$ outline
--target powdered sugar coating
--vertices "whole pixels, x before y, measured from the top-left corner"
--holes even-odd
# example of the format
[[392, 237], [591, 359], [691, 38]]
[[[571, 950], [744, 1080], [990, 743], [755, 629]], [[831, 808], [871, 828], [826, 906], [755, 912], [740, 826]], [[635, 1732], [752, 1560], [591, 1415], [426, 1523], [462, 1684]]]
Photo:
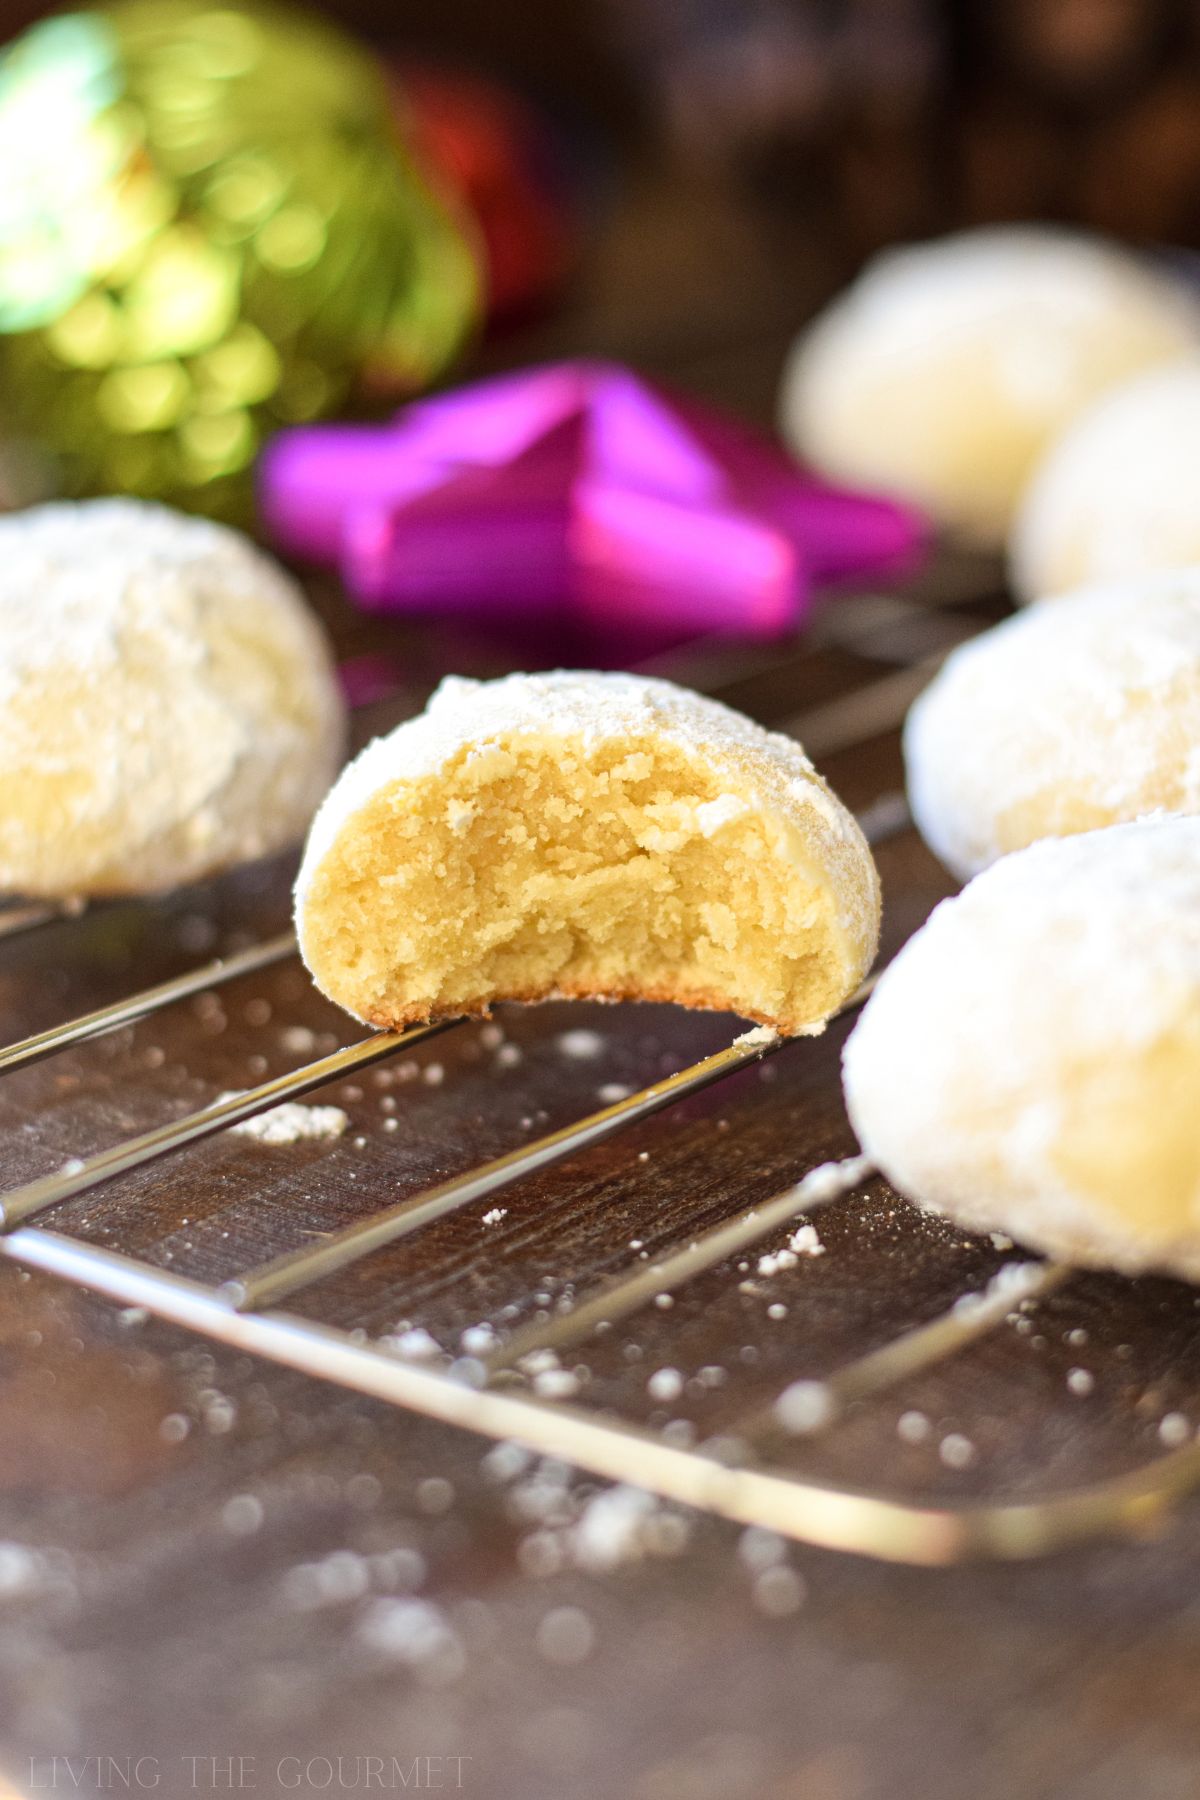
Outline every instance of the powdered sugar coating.
[[57, 895], [159, 890], [280, 847], [300, 834], [337, 769], [343, 738], [343, 713], [325, 640], [294, 583], [244, 538], [225, 528], [137, 501], [49, 505], [0, 520], [0, 887], [9, 891]]
[[1041, 602], [957, 650], [910, 712], [903, 737], [910, 803], [921, 833], [942, 861], [962, 877], [1041, 837], [1062, 836], [1160, 811], [1200, 814], [1200, 569], [1149, 576]]
[[1099, 393], [1147, 367], [1185, 354], [1200, 344], [1200, 309], [1182, 285], [1102, 240], [1042, 226], [983, 228], [882, 253], [798, 341], [785, 376], [782, 404], [783, 429], [800, 451], [835, 476], [896, 493], [929, 510], [935, 518], [986, 544], [1002, 544], [1017, 500], [1038, 458], [1067, 422]]
[[[861, 961], [864, 946], [874, 943], [879, 911], [879, 886], [871, 854], [853, 816], [828, 789], [796, 740], [767, 730], [715, 700], [660, 679], [609, 672], [555, 671], [543, 674], [513, 674], [491, 683], [448, 676], [433, 694], [425, 712], [368, 745], [340, 777], [314, 819], [296, 889], [296, 917], [303, 945], [304, 905], [314, 873], [333, 842], [360, 810], [392, 783], [432, 776], [459, 756], [482, 757], [512, 739], [567, 740], [591, 749], [616, 740], [662, 740], [715, 768], [730, 784], [723, 816], [731, 821], [754, 809], [777, 819], [797, 860], [828, 868], [849, 960]], [[710, 814], [695, 821], [700, 835], [709, 835], [720, 823]]]
[[1070, 1260], [1128, 1269], [1165, 1268], [1200, 1280], [1200, 1146], [1195, 1133], [1195, 1097], [1200, 1088], [1200, 819], [1167, 816], [1042, 843], [1003, 859], [938, 908], [882, 976], [844, 1052], [845, 1097], [864, 1150], [903, 1193], [973, 1229], [997, 1230]]
[[1086, 408], [1052, 445], [1032, 476], [1015, 520], [1010, 545], [1010, 563], [1015, 591], [1027, 600], [1081, 586], [1200, 563], [1200, 357], [1192, 356], [1157, 368], [1119, 385]]

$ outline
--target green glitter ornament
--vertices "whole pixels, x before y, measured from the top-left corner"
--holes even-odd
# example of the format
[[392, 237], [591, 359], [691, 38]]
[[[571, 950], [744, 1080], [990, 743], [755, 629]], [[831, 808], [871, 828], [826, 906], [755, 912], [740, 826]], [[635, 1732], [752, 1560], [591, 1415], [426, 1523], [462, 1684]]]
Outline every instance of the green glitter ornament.
[[98, 11], [61, 15], [29, 30], [0, 55], [0, 417], [5, 431], [53, 458], [58, 486], [67, 494], [123, 490], [228, 517], [245, 518], [250, 506], [250, 465], [272, 430], [337, 410], [357, 393], [406, 394], [425, 386], [453, 358], [477, 315], [480, 280], [475, 244], [424, 181], [395, 139], [384, 80], [370, 57], [339, 32], [304, 13], [267, 6], [220, 7], [197, 0], [128, 0]]

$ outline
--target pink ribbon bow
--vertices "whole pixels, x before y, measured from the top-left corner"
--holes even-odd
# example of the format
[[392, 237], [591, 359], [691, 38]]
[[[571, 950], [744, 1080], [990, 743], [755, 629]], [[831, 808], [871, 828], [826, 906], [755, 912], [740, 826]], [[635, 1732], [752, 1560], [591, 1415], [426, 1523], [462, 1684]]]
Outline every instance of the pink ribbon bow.
[[260, 501], [265, 525], [281, 549], [304, 560], [339, 563], [346, 585], [368, 610], [571, 618], [592, 627], [649, 629], [667, 637], [714, 631], [769, 636], [788, 630], [803, 617], [814, 585], [911, 566], [925, 541], [924, 521], [904, 505], [817, 482], [762, 436], [619, 365], [579, 360], [488, 380], [409, 405], [384, 427], [324, 426], [285, 431], [272, 441], [260, 465]]

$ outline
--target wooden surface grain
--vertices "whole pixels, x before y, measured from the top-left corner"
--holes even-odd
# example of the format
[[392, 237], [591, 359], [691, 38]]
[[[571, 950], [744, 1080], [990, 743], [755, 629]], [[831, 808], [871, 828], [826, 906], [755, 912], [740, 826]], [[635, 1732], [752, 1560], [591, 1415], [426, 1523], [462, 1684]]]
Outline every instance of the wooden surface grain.
[[[777, 1545], [711, 1521], [668, 1514], [641, 1560], [591, 1567], [572, 1524], [598, 1490], [554, 1468], [505, 1474], [487, 1445], [6, 1267], [0, 1280], [0, 1763], [14, 1791], [300, 1792], [458, 1791], [490, 1800], [1011, 1800], [1183, 1800], [1200, 1786], [1196, 1508], [1150, 1542], [1095, 1546], [1036, 1565], [916, 1571]], [[665, 1009], [548, 1007], [502, 1016], [503, 1040], [473, 1024], [325, 1094], [352, 1118], [341, 1140], [273, 1149], [228, 1135], [163, 1161], [62, 1208], [56, 1226], [210, 1281], [591, 1110], [606, 1084], [639, 1085], [729, 1040], [729, 1022]], [[659, 1246], [675, 1243], [853, 1146], [837, 1090], [841, 1024], [598, 1148], [384, 1253], [303, 1296], [308, 1316], [375, 1332], [419, 1324], [450, 1349], [480, 1320], [519, 1325]], [[1176, 1283], [1089, 1278], [811, 1444], [788, 1451], [797, 1468], [912, 1495], [1031, 1494], [1132, 1466], [1159, 1449], [1163, 1416], [1200, 1420], [1200, 1345], [1194, 1292]], [[796, 1375], [818, 1375], [980, 1286], [1002, 1253], [916, 1217], [878, 1182], [820, 1216], [824, 1254], [761, 1282], [721, 1268], [579, 1351], [585, 1403], [660, 1427], [670, 1416], [712, 1439]], [[569, 314], [490, 361], [576, 350], [626, 355], [766, 422], [787, 330], [827, 281], [818, 252], [763, 239], [727, 197], [634, 183]], [[10, 1186], [356, 1035], [293, 962], [0, 1082], [4, 1186]], [[153, 905], [117, 905], [0, 946], [0, 1035], [7, 1041], [287, 924], [287, 859]], [[882, 636], [869, 657], [832, 644], [756, 675], [741, 657], [686, 659], [686, 671], [773, 723], [892, 667]], [[366, 627], [321, 583], [316, 593], [348, 655], [387, 654], [412, 705], [442, 667], [498, 668], [497, 645]], [[911, 835], [880, 851], [892, 949], [949, 885]], [[826, 772], [853, 806], [867, 805], [900, 776], [895, 734], [829, 759]], [[670, 1365], [688, 1379], [669, 1409], [647, 1392], [647, 1374]], [[585, 1027], [599, 1034], [594, 1057], [567, 1055], [560, 1034]], [[948, 1466], [940, 1447], [954, 1434], [971, 1446], [967, 1466]], [[896, 1429], [914, 1411], [931, 1423], [921, 1443]], [[433, 1654], [413, 1652], [413, 1620], [435, 1635]], [[1078, 1366], [1094, 1377], [1088, 1394], [1067, 1384]], [[410, 1593], [431, 1610], [397, 1613]]]

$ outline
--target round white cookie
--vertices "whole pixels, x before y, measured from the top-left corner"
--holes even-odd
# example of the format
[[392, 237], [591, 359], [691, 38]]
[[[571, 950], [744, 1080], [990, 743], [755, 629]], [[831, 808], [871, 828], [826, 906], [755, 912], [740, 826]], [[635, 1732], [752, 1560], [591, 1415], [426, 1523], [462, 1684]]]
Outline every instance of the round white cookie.
[[50, 505], [0, 519], [0, 890], [50, 898], [164, 891], [298, 840], [337, 771], [344, 743], [344, 713], [324, 636], [294, 582], [243, 537], [221, 526], [134, 501]]
[[876, 952], [880, 906], [878, 876], [862, 833], [792, 739], [773, 734], [717, 702], [662, 681], [621, 674], [560, 672], [481, 683], [451, 677], [437, 690], [426, 712], [369, 746], [339, 779], [313, 824], [296, 891], [296, 921], [304, 959], [323, 991], [364, 1021], [383, 1026], [486, 1010], [494, 1001], [571, 997], [658, 1000], [732, 1011], [790, 1033], [816, 1028], [858, 984]]
[[1200, 568], [1157, 575], [1041, 602], [956, 650], [909, 713], [903, 737], [910, 804], [920, 832], [937, 856], [960, 878], [970, 876], [1000, 857], [1045, 837], [1066, 836], [1160, 811], [1200, 813]]
[[1115, 382], [1200, 346], [1200, 306], [1180, 285], [1103, 240], [1047, 228], [1023, 226], [980, 229], [880, 255], [799, 340], [789, 359], [782, 395], [782, 428], [799, 453], [836, 478], [891, 492], [916, 504], [945, 526], [986, 547], [1003, 545], [1020, 494], [1043, 451], [1082, 408]]
[[1010, 573], [1018, 597], [1034, 599], [1083, 585], [1200, 563], [1200, 357], [1189, 357], [1143, 374], [1106, 394], [1084, 410], [1052, 445], [1034, 473], [1015, 518], [1010, 544]]
[[1195, 1127], [1200, 1080], [1200, 819], [1171, 817], [1138, 821], [1068, 839], [1044, 841], [999, 862], [938, 908], [885, 972], [844, 1050], [847, 1107], [864, 1149], [901, 1193], [969, 1229], [1002, 1231], [1032, 1248], [1075, 1262], [1136, 1271], [1161, 1270], [1200, 1280], [1200, 1135]]

